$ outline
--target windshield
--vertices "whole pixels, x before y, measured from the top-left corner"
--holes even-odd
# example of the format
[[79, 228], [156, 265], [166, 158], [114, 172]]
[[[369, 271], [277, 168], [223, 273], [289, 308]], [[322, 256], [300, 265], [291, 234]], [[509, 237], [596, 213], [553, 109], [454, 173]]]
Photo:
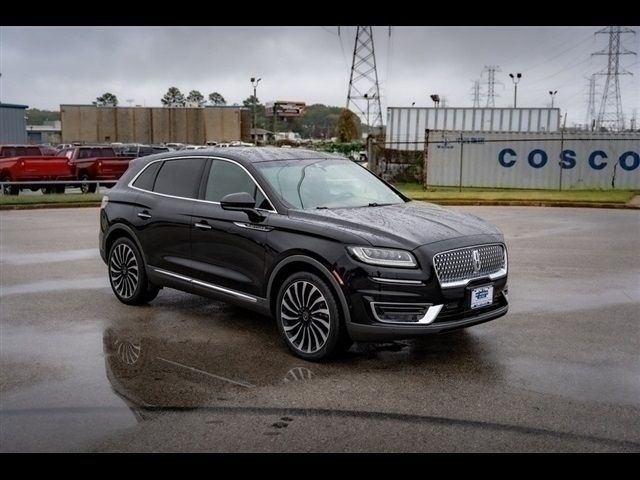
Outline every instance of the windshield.
[[403, 203], [403, 199], [385, 184], [367, 170], [349, 160], [287, 160], [255, 163], [255, 165], [278, 195], [286, 202], [297, 208], [306, 209], [374, 206]]

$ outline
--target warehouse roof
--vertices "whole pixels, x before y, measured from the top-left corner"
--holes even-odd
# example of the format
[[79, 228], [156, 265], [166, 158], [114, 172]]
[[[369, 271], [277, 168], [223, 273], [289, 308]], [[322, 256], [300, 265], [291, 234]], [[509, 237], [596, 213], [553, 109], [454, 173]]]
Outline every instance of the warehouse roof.
[[29, 108], [28, 105], [14, 104], [4, 103], [0, 102], [0, 108], [20, 108], [25, 109]]

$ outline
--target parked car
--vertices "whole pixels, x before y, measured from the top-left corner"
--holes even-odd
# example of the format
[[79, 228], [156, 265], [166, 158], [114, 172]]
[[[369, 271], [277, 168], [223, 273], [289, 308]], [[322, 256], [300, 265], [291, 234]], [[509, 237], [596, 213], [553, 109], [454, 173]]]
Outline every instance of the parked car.
[[[44, 155], [42, 146], [26, 145], [1, 145], [0, 150], [0, 182], [63, 181], [74, 180], [74, 174], [70, 164], [66, 159], [62, 159], [54, 155]], [[20, 190], [29, 189], [35, 191], [41, 188], [45, 189], [47, 193], [64, 193], [64, 185], [53, 184], [49, 185], [36, 184], [26, 185], [3, 185], [3, 194], [18, 195]]]
[[165, 146], [169, 148], [169, 149], [173, 151], [178, 150], [182, 150], [185, 146], [184, 144], [180, 143], [171, 142], [169, 143], [165, 143]]
[[352, 341], [384, 341], [449, 331], [489, 321], [507, 314], [507, 250], [500, 229], [475, 216], [408, 199], [402, 193], [353, 161], [336, 155], [305, 150], [262, 147], [174, 153], [138, 159], [103, 200], [100, 216], [99, 248], [116, 298], [127, 305], [141, 305], [154, 299], [163, 286], [229, 301], [274, 317], [284, 342], [293, 353], [307, 360], [323, 360], [349, 347]]
[[123, 145], [119, 154], [120, 156], [134, 157], [136, 158], [155, 154], [159, 153], [163, 153], [171, 151], [169, 147], [158, 145], [131, 144], [133, 145]]
[[[102, 185], [111, 188], [127, 169], [130, 161], [132, 157], [117, 156], [112, 146], [78, 146], [65, 149], [59, 152], [58, 156], [67, 158], [72, 166], [74, 174], [76, 180], [83, 181], [105, 181]], [[87, 183], [81, 184], [81, 191], [84, 193], [91, 193], [95, 192], [97, 188], [97, 183]]]

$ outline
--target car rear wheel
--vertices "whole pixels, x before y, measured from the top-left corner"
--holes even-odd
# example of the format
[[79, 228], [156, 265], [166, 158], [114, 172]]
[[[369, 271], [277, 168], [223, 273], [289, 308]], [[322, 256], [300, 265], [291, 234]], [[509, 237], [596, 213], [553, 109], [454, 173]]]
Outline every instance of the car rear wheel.
[[84, 182], [80, 184], [80, 188], [82, 193], [86, 194], [87, 193], [95, 193], [97, 188], [97, 184], [95, 183], [88, 183], [89, 179], [88, 174], [84, 174], [80, 176], [80, 181]]
[[352, 344], [344, 327], [335, 296], [325, 281], [315, 274], [308, 272], [300, 272], [289, 276], [280, 289], [277, 301], [276, 315], [278, 328], [289, 349], [298, 356], [304, 359], [314, 361], [326, 360], [347, 349]]
[[156, 297], [159, 291], [159, 288], [151, 284], [148, 280], [141, 254], [133, 241], [123, 236], [115, 241], [110, 250], [108, 261], [109, 278], [112, 289], [117, 298], [123, 303], [130, 305], [142, 305], [148, 303]]
[[[15, 185], [4, 185], [3, 184], [2, 189], [4, 195], [18, 195], [19, 193], [19, 186]], [[1, 176], [0, 182], [11, 182], [11, 178], [7, 176], [3, 176], [2, 178]]]

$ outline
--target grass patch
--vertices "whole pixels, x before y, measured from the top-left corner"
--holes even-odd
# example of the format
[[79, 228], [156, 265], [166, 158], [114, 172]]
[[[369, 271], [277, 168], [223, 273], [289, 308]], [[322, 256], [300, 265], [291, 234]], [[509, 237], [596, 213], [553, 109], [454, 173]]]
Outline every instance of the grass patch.
[[415, 200], [438, 201], [474, 200], [487, 201], [509, 201], [538, 202], [542, 201], [557, 202], [619, 203], [624, 204], [640, 192], [632, 190], [568, 190], [564, 191], [550, 190], [518, 189], [500, 189], [465, 187], [460, 192], [458, 187], [430, 187], [427, 191], [418, 183], [397, 183], [396, 187], [409, 197]]
[[10, 195], [0, 195], [0, 205], [22, 205], [45, 204], [85, 203], [100, 203], [103, 195], [102, 193], [81, 194], [82, 193], [69, 193], [65, 194], [21, 194], [16, 196]]

